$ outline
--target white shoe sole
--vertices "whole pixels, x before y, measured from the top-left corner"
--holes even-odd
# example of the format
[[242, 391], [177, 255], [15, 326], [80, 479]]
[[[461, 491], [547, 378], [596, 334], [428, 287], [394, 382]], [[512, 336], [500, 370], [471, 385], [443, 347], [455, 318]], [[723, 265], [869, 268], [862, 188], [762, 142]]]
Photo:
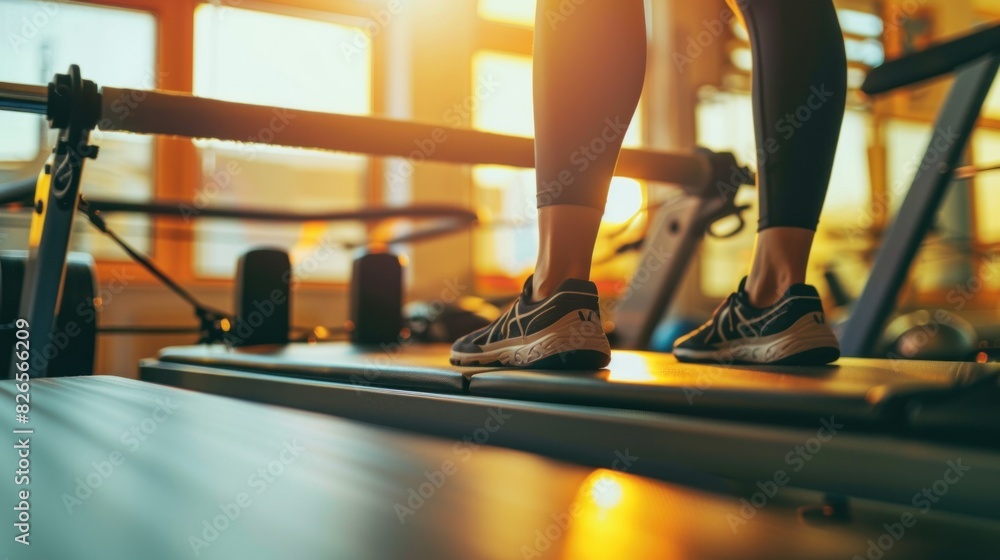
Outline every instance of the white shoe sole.
[[[581, 320], [578, 312], [574, 311], [544, 330], [526, 337], [517, 337], [485, 345], [482, 352], [475, 353], [451, 352], [451, 363], [460, 366], [485, 366], [496, 365], [503, 366], [589, 369], [601, 369], [610, 361], [610, 345], [601, 325], [595, 321]], [[591, 311], [585, 311], [590, 317]]]
[[823, 321], [823, 313], [810, 313], [801, 318], [787, 330], [771, 336], [742, 338], [715, 345], [713, 349], [697, 350], [678, 348], [673, 353], [679, 360], [686, 361], [730, 363], [770, 364], [782, 362], [792, 362], [799, 358], [808, 363], [829, 363], [839, 358], [839, 342], [833, 332]]

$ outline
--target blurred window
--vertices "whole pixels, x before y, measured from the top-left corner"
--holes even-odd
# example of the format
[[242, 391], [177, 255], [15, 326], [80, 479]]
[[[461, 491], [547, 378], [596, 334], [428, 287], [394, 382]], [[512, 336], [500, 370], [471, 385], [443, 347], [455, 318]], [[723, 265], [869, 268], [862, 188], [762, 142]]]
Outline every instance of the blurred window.
[[[372, 42], [356, 20], [310, 19], [283, 14], [203, 4], [195, 10], [194, 94], [239, 102], [354, 115], [372, 114]], [[276, 209], [291, 211], [329, 211], [358, 207], [366, 203], [370, 161], [369, 157], [232, 142], [198, 141], [202, 176], [194, 197], [196, 207]], [[194, 271], [200, 277], [232, 277], [238, 257], [252, 247], [264, 245], [289, 249], [297, 276], [306, 280], [348, 281], [351, 255], [339, 248], [339, 243], [363, 241], [366, 229], [360, 224], [257, 224], [247, 221], [200, 220], [195, 224]], [[270, 121], [260, 123], [262, 131], [273, 125]]]
[[[155, 88], [158, 82], [156, 51], [157, 43], [157, 21], [152, 13], [108, 7], [33, 0], [4, 0], [0, 5], [0, 34], [4, 39], [0, 48], [0, 81], [45, 85], [58, 73], [65, 73], [71, 64], [80, 65], [83, 77], [99, 84], [125, 88]], [[92, 135], [92, 143], [100, 146], [100, 158], [87, 162], [81, 191], [90, 197], [134, 201], [149, 201], [154, 195], [154, 137], [104, 132], [97, 130]], [[36, 176], [51, 152], [56, 136], [41, 115], [0, 112], [0, 183]], [[71, 249], [91, 253], [101, 260], [129, 260], [122, 251], [83, 221], [78, 219]], [[108, 224], [129, 242], [145, 251], [150, 250], [151, 220], [145, 215], [108, 215]], [[0, 214], [0, 248], [24, 249], [27, 245], [28, 214]]]

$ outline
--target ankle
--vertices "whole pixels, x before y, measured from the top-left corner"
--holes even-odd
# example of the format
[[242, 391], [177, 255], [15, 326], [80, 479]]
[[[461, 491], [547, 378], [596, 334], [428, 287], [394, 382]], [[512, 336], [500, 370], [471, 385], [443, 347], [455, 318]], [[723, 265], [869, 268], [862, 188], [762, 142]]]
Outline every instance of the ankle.
[[769, 307], [778, 302], [791, 285], [804, 282], [806, 269], [815, 232], [808, 229], [792, 227], [771, 227], [758, 232], [753, 261], [746, 285], [746, 289], [751, 305], [760, 308]]
[[577, 272], [566, 273], [562, 274], [554, 274], [536, 271], [533, 277], [532, 292], [532, 302], [539, 302], [553, 295], [562, 283], [566, 280], [573, 278], [585, 280], [589, 280], [589, 274]]
[[761, 309], [772, 306], [779, 301], [792, 285], [804, 282], [804, 278], [800, 278], [787, 271], [758, 276], [752, 274], [748, 277], [745, 289], [749, 302], [752, 306]]

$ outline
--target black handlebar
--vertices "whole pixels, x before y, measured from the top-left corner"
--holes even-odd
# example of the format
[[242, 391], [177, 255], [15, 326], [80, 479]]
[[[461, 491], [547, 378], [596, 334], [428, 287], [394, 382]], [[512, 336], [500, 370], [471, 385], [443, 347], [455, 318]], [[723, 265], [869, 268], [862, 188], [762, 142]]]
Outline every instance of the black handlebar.
[[919, 52], [913, 53], [885, 63], [870, 72], [861, 88], [864, 93], [870, 95], [880, 94], [928, 80], [951, 72], [963, 65], [991, 53], [1000, 51], [1000, 22], [951, 41], [935, 45]]

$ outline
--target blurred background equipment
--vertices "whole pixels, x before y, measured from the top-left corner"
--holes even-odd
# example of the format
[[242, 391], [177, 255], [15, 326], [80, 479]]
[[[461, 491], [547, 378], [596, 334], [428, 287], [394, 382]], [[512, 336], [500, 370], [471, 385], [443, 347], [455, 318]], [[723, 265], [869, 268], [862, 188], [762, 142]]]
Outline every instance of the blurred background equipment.
[[284, 250], [260, 248], [251, 251], [242, 256], [238, 262], [235, 286], [235, 315], [226, 337], [228, 343], [234, 346], [249, 346], [288, 343], [291, 325], [292, 291], [292, 269], [288, 254]]
[[975, 356], [978, 347], [979, 337], [974, 326], [957, 314], [941, 309], [917, 311], [898, 316], [890, 322], [883, 335], [878, 354], [885, 355], [891, 359], [909, 359], [951, 361], [966, 361]]
[[376, 346], [380, 344], [399, 343], [402, 327], [403, 267], [398, 256], [385, 252], [379, 253], [363, 253], [355, 259], [351, 287], [351, 341], [355, 344]]
[[[94, 372], [98, 327], [98, 312], [101, 305], [93, 258], [88, 254], [70, 253], [67, 258], [66, 275], [53, 332], [47, 339], [38, 339], [41, 345], [32, 355], [37, 362], [44, 362], [51, 377], [90, 375]], [[27, 255], [24, 251], [0, 251], [0, 340], [0, 363], [6, 367], [13, 363], [13, 353], [25, 350], [25, 346], [16, 344], [21, 339], [17, 337], [18, 330], [30, 331], [30, 322], [23, 329], [17, 326], [18, 319], [22, 318], [19, 307], [21, 301]]]

